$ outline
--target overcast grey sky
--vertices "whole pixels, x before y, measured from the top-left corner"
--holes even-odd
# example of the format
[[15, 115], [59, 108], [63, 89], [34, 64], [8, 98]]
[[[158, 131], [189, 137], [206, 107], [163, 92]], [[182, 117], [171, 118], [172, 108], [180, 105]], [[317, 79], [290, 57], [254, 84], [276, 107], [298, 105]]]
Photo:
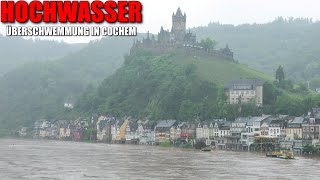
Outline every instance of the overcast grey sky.
[[[143, 4], [144, 9], [143, 12], [143, 24], [138, 25], [138, 32], [147, 32], [148, 30], [153, 33], [157, 33], [162, 25], [163, 25], [165, 29], [170, 29], [171, 25], [171, 17], [173, 12], [179, 7], [187, 14], [187, 27], [205, 26], [211, 22], [219, 22], [223, 24], [232, 24], [237, 25], [247, 23], [266, 23], [271, 21], [280, 16], [285, 17], [301, 17], [312, 18], [315, 20], [320, 20], [320, 0], [197, 0], [199, 1], [193, 0], [140, 0]], [[62, 38], [67, 42], [86, 42], [93, 38], [73, 37], [71, 38]], [[0, 27], [1, 33], [5, 33], [5, 25], [1, 23]], [[109, 25], [105, 23], [104, 26]]]

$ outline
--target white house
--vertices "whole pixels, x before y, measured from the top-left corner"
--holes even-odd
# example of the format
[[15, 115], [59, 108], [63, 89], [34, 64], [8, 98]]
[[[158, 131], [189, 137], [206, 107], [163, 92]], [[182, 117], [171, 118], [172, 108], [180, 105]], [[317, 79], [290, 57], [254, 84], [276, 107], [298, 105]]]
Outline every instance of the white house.
[[196, 139], [209, 139], [209, 130], [208, 123], [204, 122], [200, 123], [198, 123], [198, 125], [196, 129]]
[[242, 132], [241, 135], [241, 142], [242, 144], [247, 146], [249, 151], [249, 149], [250, 145], [254, 143], [255, 139], [256, 136], [260, 136], [261, 135], [260, 126], [263, 121], [270, 117], [269, 115], [262, 115], [264, 116], [254, 117], [249, 117], [247, 122], [246, 125], [246, 132]]
[[239, 102], [243, 103], [247, 103], [251, 101], [255, 103], [258, 107], [259, 106], [263, 104], [263, 81], [256, 79], [240, 79], [238, 80], [233, 80], [228, 83], [226, 87], [227, 91], [226, 92], [227, 97], [228, 95], [228, 100], [230, 104], [238, 104]]

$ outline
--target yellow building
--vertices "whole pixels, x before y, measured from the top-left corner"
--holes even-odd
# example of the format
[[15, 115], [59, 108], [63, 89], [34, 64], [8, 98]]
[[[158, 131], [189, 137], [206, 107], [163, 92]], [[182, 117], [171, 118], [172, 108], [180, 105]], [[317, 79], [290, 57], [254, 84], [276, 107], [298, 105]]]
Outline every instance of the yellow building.
[[125, 140], [126, 138], [125, 137], [126, 133], [126, 129], [129, 124], [129, 120], [127, 118], [121, 126], [120, 125], [119, 134], [117, 140]]

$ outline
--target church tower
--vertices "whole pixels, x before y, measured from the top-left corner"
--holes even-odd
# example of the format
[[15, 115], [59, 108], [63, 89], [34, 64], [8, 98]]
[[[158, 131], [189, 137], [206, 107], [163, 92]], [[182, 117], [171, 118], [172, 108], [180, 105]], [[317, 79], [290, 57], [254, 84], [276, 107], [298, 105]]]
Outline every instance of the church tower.
[[173, 41], [179, 42], [183, 42], [186, 32], [186, 14], [182, 14], [180, 7], [177, 10], [176, 14], [173, 13], [172, 18], [172, 29], [171, 31], [172, 37], [171, 37]]

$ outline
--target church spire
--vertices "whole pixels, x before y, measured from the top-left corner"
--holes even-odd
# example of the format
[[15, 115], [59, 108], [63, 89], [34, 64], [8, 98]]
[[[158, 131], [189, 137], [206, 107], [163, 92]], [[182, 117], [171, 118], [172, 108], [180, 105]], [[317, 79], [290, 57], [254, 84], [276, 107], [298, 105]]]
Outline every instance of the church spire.
[[176, 16], [182, 17], [183, 15], [181, 10], [179, 6], [176, 13]]
[[149, 41], [150, 37], [150, 34], [148, 30], [147, 34], [147, 38]]

